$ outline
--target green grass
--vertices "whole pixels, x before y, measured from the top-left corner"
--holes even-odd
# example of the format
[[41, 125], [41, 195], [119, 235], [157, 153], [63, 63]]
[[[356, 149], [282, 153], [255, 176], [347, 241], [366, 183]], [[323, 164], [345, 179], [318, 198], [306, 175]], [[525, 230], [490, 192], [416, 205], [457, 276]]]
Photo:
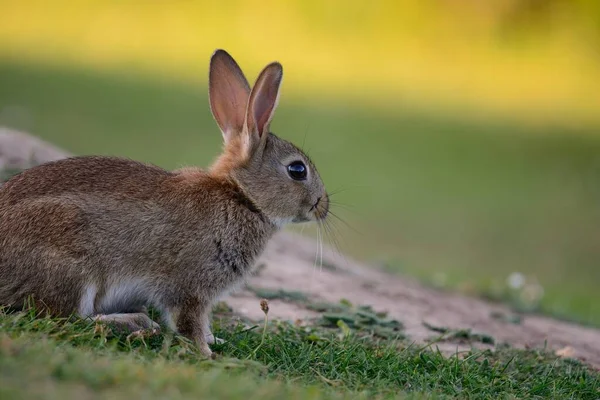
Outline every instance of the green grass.
[[348, 398], [467, 398], [480, 399], [519, 398], [594, 399], [600, 395], [600, 375], [576, 361], [556, 358], [542, 350], [517, 350], [506, 348], [496, 351], [475, 351], [448, 358], [428, 348], [419, 348], [404, 341], [374, 339], [367, 330], [324, 329], [316, 325], [300, 327], [282, 322], [271, 322], [263, 338], [261, 328], [232, 322], [229, 316], [216, 316], [214, 332], [226, 342], [212, 347], [220, 354], [217, 360], [201, 360], [195, 350], [186, 340], [168, 333], [140, 338], [114, 335], [108, 327], [79, 320], [69, 321], [38, 317], [33, 313], [4, 314], [0, 312], [0, 398], [123, 398], [189, 398], [268, 399], [291, 398], [305, 399]]
[[[335, 200], [348, 206], [334, 208], [354, 229], [338, 224], [340, 247], [355, 256], [384, 264], [394, 271], [408, 274], [441, 285], [504, 300], [512, 296], [504, 283], [510, 272], [522, 272], [532, 283], [541, 285], [545, 293], [528, 308], [600, 325], [599, 265], [600, 205], [600, 138], [595, 127], [577, 129], [557, 126], [533, 127], [503, 121], [473, 122], [468, 115], [446, 116], [422, 112], [407, 105], [390, 116], [369, 107], [329, 96], [291, 98], [284, 86], [280, 106], [273, 125], [274, 131], [308, 149], [330, 190], [336, 191]], [[0, 63], [0, 124], [26, 129], [77, 154], [118, 154], [172, 168], [188, 164], [206, 165], [217, 155], [222, 141], [208, 109], [206, 87], [148, 76], [135, 76], [134, 70], [122, 74], [55, 68], [6, 60]]]

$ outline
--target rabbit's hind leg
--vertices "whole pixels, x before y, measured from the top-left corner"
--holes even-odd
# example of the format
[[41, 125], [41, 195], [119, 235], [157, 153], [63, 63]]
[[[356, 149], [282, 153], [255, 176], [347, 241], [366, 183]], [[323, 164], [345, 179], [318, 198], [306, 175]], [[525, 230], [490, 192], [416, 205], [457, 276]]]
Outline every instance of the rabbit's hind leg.
[[132, 333], [136, 332], [145, 331], [157, 332], [160, 331], [160, 325], [152, 320], [146, 313], [140, 312], [138, 313], [125, 313], [103, 314], [97, 315], [93, 317], [94, 321], [106, 324], [114, 327], [118, 330]]

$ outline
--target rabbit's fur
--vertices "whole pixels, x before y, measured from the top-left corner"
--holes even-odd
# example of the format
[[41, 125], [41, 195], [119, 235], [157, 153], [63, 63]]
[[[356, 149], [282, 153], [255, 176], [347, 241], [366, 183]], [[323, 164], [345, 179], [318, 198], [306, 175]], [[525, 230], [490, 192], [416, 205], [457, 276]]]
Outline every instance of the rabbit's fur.
[[[285, 223], [324, 219], [328, 213], [329, 199], [318, 173], [306, 155], [295, 146], [270, 133], [269, 125], [276, 107], [282, 75], [281, 64], [273, 63], [263, 69], [252, 91], [235, 61], [224, 50], [217, 50], [211, 58], [209, 84], [211, 110], [223, 134], [225, 144], [223, 153], [207, 171], [191, 168], [171, 171], [125, 159], [106, 157], [74, 157], [48, 163], [25, 171], [9, 180], [0, 190], [0, 305], [21, 308], [31, 295], [37, 307], [55, 315], [77, 315], [120, 324], [132, 329], [155, 327], [144, 311], [147, 304], [159, 308], [167, 326], [194, 340], [205, 357], [210, 355], [209, 313], [214, 300], [243, 279], [274, 233]], [[306, 180], [292, 179], [287, 165], [299, 161], [305, 164], [307, 172]]]

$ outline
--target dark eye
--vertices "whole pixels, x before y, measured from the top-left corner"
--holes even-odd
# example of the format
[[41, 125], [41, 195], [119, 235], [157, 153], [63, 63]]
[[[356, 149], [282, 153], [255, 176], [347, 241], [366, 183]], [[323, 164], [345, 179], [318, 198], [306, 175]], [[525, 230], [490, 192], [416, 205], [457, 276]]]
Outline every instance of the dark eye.
[[297, 180], [305, 180], [307, 176], [307, 169], [304, 163], [300, 161], [295, 161], [288, 165], [287, 169], [289, 174], [292, 179]]

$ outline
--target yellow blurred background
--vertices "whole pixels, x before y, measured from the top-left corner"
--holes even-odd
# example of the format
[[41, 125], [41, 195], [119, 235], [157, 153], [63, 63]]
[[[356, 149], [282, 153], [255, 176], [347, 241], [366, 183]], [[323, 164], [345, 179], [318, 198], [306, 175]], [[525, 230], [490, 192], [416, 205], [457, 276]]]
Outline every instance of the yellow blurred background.
[[478, 114], [499, 113], [535, 122], [551, 120], [570, 123], [597, 122], [600, 117], [600, 7], [595, 0], [481, 0], [321, 1], [185, 1], [1, 1], [0, 56], [26, 58], [39, 62], [142, 71], [205, 82], [208, 55], [216, 48], [223, 47], [235, 55], [254, 76], [260, 67], [273, 59], [281, 61], [286, 69], [286, 95], [307, 95], [314, 92], [350, 95], [372, 107], [389, 109], [398, 105], [398, 100], [417, 106], [441, 106], [450, 111], [465, 110]]
[[261, 67], [276, 59], [284, 65], [284, 79], [281, 100], [273, 125], [276, 133], [308, 148], [326, 183], [342, 206], [335, 210], [346, 222], [336, 221], [335, 244], [352, 255], [435, 285], [483, 295], [527, 310], [542, 311], [593, 324], [600, 324], [600, 149], [600, 3], [596, 0], [410, 0], [362, 2], [354, 1], [140, 1], [12, 1], [0, 0], [0, 124], [26, 130], [78, 154], [110, 154], [130, 157], [172, 168], [187, 164], [207, 165], [219, 151], [220, 136], [208, 110], [206, 88], [208, 61], [216, 47], [228, 50], [253, 82]]

